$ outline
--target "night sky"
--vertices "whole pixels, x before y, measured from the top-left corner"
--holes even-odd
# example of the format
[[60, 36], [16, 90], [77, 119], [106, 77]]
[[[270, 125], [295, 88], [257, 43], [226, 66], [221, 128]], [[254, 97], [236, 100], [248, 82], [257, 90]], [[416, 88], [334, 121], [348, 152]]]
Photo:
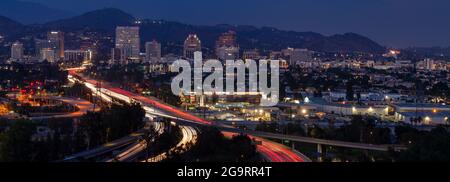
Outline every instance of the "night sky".
[[450, 0], [444, 0], [25, 0], [41, 3], [51, 7], [78, 13], [106, 7], [114, 7], [122, 9], [138, 17], [145, 18], [171, 20], [194, 24], [211, 25], [224, 23], [233, 24], [241, 24], [261, 26], [271, 26], [286, 30], [311, 31], [322, 33], [326, 35], [348, 32], [355, 32], [369, 37], [383, 45], [398, 47], [421, 46], [450, 46]]

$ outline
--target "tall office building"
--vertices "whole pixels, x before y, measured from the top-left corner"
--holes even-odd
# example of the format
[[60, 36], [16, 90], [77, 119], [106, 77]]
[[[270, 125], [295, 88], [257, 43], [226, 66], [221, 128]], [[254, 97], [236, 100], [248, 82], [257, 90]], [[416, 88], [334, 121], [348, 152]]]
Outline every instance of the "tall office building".
[[45, 48], [41, 50], [41, 54], [39, 55], [41, 55], [40, 60], [42, 61], [46, 60], [51, 63], [55, 62], [55, 60], [57, 56], [55, 50], [54, 50], [50, 48]]
[[161, 44], [154, 40], [152, 42], [148, 42], [145, 44], [146, 52], [146, 61], [152, 63], [156, 63], [161, 61]]
[[116, 48], [121, 50], [122, 56], [121, 54], [122, 59], [125, 59], [120, 61], [126, 61], [126, 59], [139, 59], [140, 49], [140, 42], [139, 27], [128, 27], [120, 26], [116, 28], [116, 35], [115, 46]]
[[49, 33], [48, 31], [47, 37], [48, 43], [49, 43], [51, 47], [47, 47], [47, 48], [51, 48], [54, 50], [57, 57], [62, 59], [63, 57], [64, 59], [64, 48], [65, 50], [64, 43], [64, 33], [60, 31], [50, 31]]
[[195, 34], [189, 34], [187, 38], [184, 43], [184, 46], [183, 57], [189, 59], [194, 59], [194, 53], [198, 51], [201, 51], [201, 42], [197, 35]]
[[43, 49], [50, 48], [52, 47], [48, 40], [44, 39], [35, 39], [35, 54], [37, 57], [41, 57], [41, 50]]
[[24, 51], [23, 46], [23, 44], [19, 42], [16, 42], [11, 45], [11, 58], [13, 61], [22, 60]]
[[237, 43], [236, 33], [233, 31], [228, 31], [230, 32], [223, 33], [216, 42], [216, 56], [221, 60], [234, 60], [239, 58], [239, 46]]

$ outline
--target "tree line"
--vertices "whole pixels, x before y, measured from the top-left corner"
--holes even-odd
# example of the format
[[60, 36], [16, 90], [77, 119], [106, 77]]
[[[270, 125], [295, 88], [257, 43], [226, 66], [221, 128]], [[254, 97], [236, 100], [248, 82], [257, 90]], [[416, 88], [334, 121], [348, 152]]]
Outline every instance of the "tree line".
[[[106, 143], [123, 137], [140, 129], [144, 126], [144, 120], [145, 112], [140, 105], [134, 104], [113, 104], [108, 106], [104, 106], [99, 112], [89, 112], [77, 121], [70, 119], [59, 119], [43, 121], [17, 120], [0, 120], [0, 161], [9, 162], [23, 162], [50, 161], [59, 160], [68, 155], [93, 148]], [[42, 127], [49, 128], [49, 132], [38, 132]]]

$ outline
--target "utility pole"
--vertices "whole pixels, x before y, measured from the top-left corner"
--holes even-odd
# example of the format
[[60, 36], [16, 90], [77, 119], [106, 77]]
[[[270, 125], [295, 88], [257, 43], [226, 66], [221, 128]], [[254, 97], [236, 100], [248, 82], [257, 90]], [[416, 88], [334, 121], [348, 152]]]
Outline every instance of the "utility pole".
[[[100, 81], [98, 82], [97, 83], [96, 87], [97, 87], [96, 91], [96, 95], [100, 97], [101, 100], [101, 81]], [[96, 100], [94, 97], [93, 101], [94, 99], [94, 113], [96, 109]]]
[[317, 146], [318, 160], [320, 162], [324, 161], [323, 160], [322, 155], [323, 157], [323, 149], [321, 144], [318, 144]]
[[154, 140], [156, 136], [155, 129], [153, 125], [150, 125], [144, 134], [144, 139], [146, 143], [146, 160], [147, 164], [149, 161], [148, 161], [150, 157], [150, 146], [151, 144]]

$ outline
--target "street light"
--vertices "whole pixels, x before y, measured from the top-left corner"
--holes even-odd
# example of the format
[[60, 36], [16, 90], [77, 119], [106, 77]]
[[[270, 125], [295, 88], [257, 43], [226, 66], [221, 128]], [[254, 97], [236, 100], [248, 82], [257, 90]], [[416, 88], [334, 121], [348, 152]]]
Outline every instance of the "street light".
[[302, 114], [306, 115], [304, 114], [307, 114], [307, 110], [306, 109], [302, 109], [301, 113], [302, 111]]
[[425, 120], [427, 123], [431, 121], [431, 119], [428, 115], [427, 117], [426, 115]]

